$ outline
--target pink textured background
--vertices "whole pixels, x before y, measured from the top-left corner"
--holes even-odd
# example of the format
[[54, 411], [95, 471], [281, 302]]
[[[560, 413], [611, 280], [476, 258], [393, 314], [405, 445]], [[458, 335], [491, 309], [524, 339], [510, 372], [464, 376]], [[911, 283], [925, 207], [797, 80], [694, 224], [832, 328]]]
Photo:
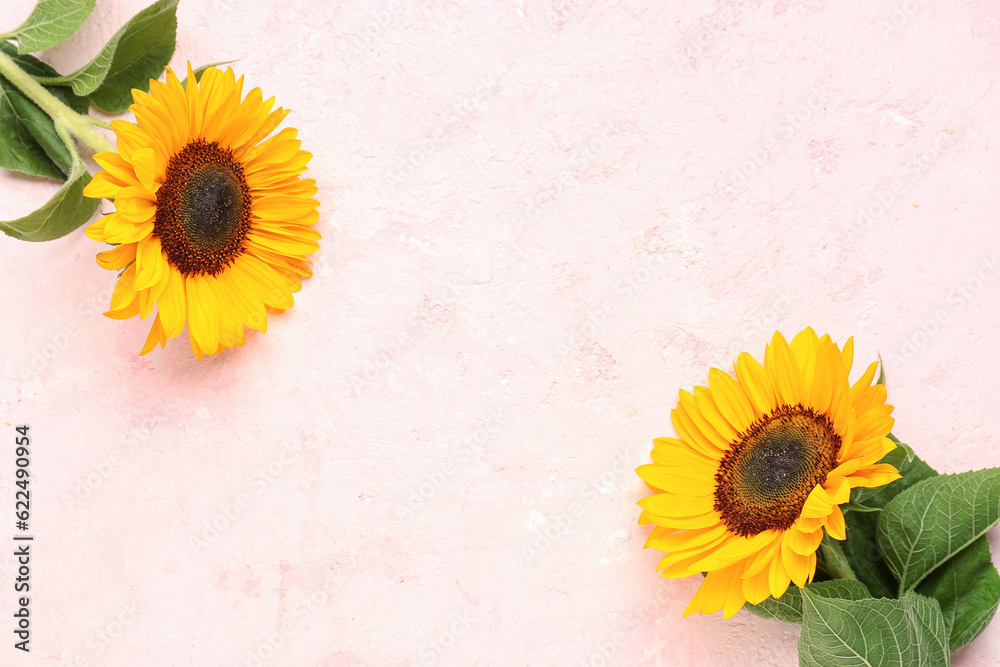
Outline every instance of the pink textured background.
[[[1, 238], [0, 418], [30, 425], [33, 438], [33, 652], [27, 660], [11, 649], [13, 549], [0, 549], [0, 663], [40, 665], [703, 665], [795, 665], [798, 627], [751, 616], [680, 616], [699, 582], [660, 580], [634, 503], [645, 491], [631, 469], [647, 460], [652, 437], [673, 434], [668, 417], [678, 389], [705, 382], [709, 364], [727, 366], [741, 349], [760, 355], [769, 333], [812, 326], [842, 342], [852, 334], [864, 363], [883, 353], [899, 435], [942, 473], [999, 465], [996, 398], [1000, 393], [1000, 257], [998, 169], [1000, 13], [994, 2], [674, 2], [520, 2], [466, 8], [457, 3], [181, 0], [175, 67], [239, 58], [236, 70], [291, 111], [320, 187], [322, 248], [296, 305], [240, 348], [198, 364], [184, 337], [140, 359], [149, 323], [103, 318], [115, 277], [93, 261], [101, 247], [79, 233], [46, 245]], [[65, 72], [83, 64], [145, 0], [102, 0], [79, 34], [44, 57]], [[12, 219], [45, 201], [52, 185], [6, 174], [0, 178], [0, 218]], [[954, 660], [960, 666], [998, 664], [1000, 622]], [[0, 463], [3, 516], [12, 520], [13, 427], [0, 424], [10, 452]], [[34, 0], [5, 0], [3, 30], [27, 17]]]

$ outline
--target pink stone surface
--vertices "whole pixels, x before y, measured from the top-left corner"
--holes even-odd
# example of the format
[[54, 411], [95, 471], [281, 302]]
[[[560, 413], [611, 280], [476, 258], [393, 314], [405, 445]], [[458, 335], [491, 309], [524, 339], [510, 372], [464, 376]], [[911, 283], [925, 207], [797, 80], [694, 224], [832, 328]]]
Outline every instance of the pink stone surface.
[[[635, 503], [646, 491], [632, 470], [647, 460], [652, 437], [674, 434], [668, 417], [680, 389], [706, 382], [709, 365], [727, 366], [742, 349], [758, 355], [775, 328], [792, 334], [808, 324], [841, 342], [854, 335], [859, 362], [884, 356], [897, 433], [942, 473], [1000, 465], [995, 399], [1000, 393], [1000, 256], [998, 171], [1000, 11], [991, 1], [759, 2], [516, 2], [468, 6], [458, 3], [181, 0], [175, 67], [239, 58], [236, 71], [291, 110], [320, 189], [322, 248], [295, 306], [240, 348], [197, 363], [184, 337], [139, 358], [149, 323], [103, 318], [115, 277], [93, 261], [101, 246], [79, 232], [47, 245], [0, 238], [4, 288], [0, 294], [0, 437], [11, 452], [0, 460], [0, 489], [12, 515], [13, 424], [29, 423], [33, 440], [32, 654], [12, 650], [14, 549], [0, 549], [0, 665], [220, 665], [795, 665], [798, 627], [749, 615], [680, 617], [699, 581], [659, 579]], [[85, 63], [144, 0], [103, 0], [77, 36], [42, 56], [65, 72]], [[47, 182], [0, 176], [0, 218], [12, 219], [39, 205], [55, 188]], [[954, 658], [961, 667], [999, 664], [1000, 622]], [[3, 31], [29, 14], [33, 0], [5, 0]]]

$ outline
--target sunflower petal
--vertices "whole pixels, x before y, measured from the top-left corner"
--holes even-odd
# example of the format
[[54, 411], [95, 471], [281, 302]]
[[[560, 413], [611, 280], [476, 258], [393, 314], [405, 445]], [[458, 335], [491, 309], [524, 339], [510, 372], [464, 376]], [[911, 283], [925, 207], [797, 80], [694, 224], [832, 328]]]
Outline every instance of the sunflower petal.
[[198, 275], [190, 275], [185, 282], [185, 298], [187, 305], [189, 336], [202, 352], [211, 352], [216, 349], [219, 339], [219, 325], [218, 316], [219, 306], [215, 295], [204, 276]]
[[826, 529], [827, 533], [833, 538], [841, 541], [846, 539], [846, 525], [842, 511], [839, 506], [835, 505], [827, 518]]
[[186, 309], [185, 277], [173, 267], [169, 267], [167, 271], [168, 277], [166, 285], [158, 301], [158, 319], [161, 321], [166, 338], [172, 338], [178, 336], [183, 329], [185, 323]]
[[756, 419], [753, 407], [743, 388], [729, 375], [717, 368], [712, 368], [709, 372], [710, 391], [718, 409], [737, 433], [748, 431]]

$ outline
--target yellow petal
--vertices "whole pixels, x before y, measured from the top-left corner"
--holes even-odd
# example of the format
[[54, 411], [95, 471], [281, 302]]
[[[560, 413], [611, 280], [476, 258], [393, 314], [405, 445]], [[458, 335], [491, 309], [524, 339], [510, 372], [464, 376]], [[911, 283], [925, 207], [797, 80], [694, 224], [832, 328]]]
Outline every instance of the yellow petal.
[[851, 386], [852, 400], [863, 391], [869, 387], [874, 379], [878, 366], [878, 362], [872, 362], [867, 368], [863, 375]]
[[752, 537], [734, 537], [723, 544], [711, 554], [697, 564], [701, 570], [709, 571], [726, 567], [740, 560], [756, 555], [758, 551], [771, 544], [778, 533], [775, 529], [768, 529]]
[[788, 537], [792, 534], [787, 532], [785, 537], [782, 541], [781, 557], [784, 567], [790, 578], [797, 586], [801, 587], [805, 586], [813, 573], [810, 569], [810, 563], [814, 561], [809, 558], [809, 554], [805, 555], [798, 554], [791, 548]]
[[837, 505], [848, 502], [850, 498], [850, 486], [847, 480], [842, 477], [829, 475], [826, 481], [823, 485], [833, 503]]
[[116, 285], [112, 295], [110, 309], [104, 313], [107, 317], [114, 319], [129, 319], [139, 313], [138, 295], [133, 287], [135, 272], [135, 268], [133, 264], [123, 272]]
[[202, 352], [213, 352], [218, 345], [219, 335], [219, 324], [218, 317], [219, 305], [214, 294], [203, 275], [191, 275], [186, 277], [185, 286], [185, 296], [187, 305], [189, 336]]
[[772, 596], [776, 599], [780, 598], [784, 594], [787, 589], [791, 579], [787, 571], [779, 554], [770, 560], [769, 575], [769, 588]]
[[705, 556], [726, 543], [732, 537], [728, 533], [724, 533], [707, 542], [685, 549], [680, 549], [669, 552], [658, 564], [657, 569], [667, 569], [671, 573], [661, 575], [673, 578], [688, 576], [684, 572], [692, 573], [705, 570], [700, 566], [700, 562], [704, 560]]
[[771, 381], [782, 404], [795, 405], [802, 402], [804, 398], [801, 379], [801, 374], [794, 357], [787, 343], [780, 333], [776, 332], [765, 352], [765, 368]]
[[[103, 224], [103, 231], [100, 240], [114, 244], [135, 243], [152, 233], [154, 226], [152, 220], [136, 224], [127, 220], [116, 211], [105, 215], [99, 222]], [[94, 237], [88, 229], [88, 236]]]
[[842, 511], [839, 506], [834, 506], [830, 514], [827, 518], [826, 531], [831, 537], [837, 540], [846, 540], [846, 527]]
[[743, 593], [747, 601], [751, 604], [758, 604], [770, 596], [769, 575], [769, 571], [763, 571], [751, 576], [743, 575]]
[[812, 376], [810, 380], [807, 375], [806, 386], [809, 390], [809, 397], [807, 407], [812, 407], [819, 413], [824, 414], [829, 413], [836, 379], [839, 379], [839, 363], [836, 368], [832, 355], [836, 354], [838, 363], [839, 361], [839, 353], [828, 335], [824, 335], [820, 340], [813, 355], [809, 362]]
[[165, 253], [161, 253], [161, 264], [163, 268], [157, 281], [147, 289], [139, 291], [140, 299], [140, 315], [143, 320], [150, 314], [153, 306], [158, 300], [165, 289], [168, 282], [171, 270], [166, 261]]
[[795, 335], [789, 345], [789, 347], [796, 361], [798, 368], [804, 371], [815, 354], [819, 340], [815, 331], [811, 327], [807, 327]]
[[294, 300], [284, 281], [273, 269], [249, 254], [244, 254], [237, 258], [229, 270], [233, 274], [233, 278], [239, 281], [241, 287], [255, 288], [264, 304], [277, 308], [287, 309], [293, 306]]
[[771, 544], [761, 548], [755, 556], [751, 559], [744, 576], [750, 577], [755, 576], [759, 573], [766, 573], [770, 567], [771, 560], [778, 556], [778, 552], [781, 545], [781, 539], [776, 537]]
[[720, 610], [725, 606], [727, 592], [733, 585], [736, 579], [735, 567], [708, 573], [692, 600], [682, 614], [687, 616], [697, 611], [703, 614], [710, 614]]
[[252, 230], [247, 239], [250, 244], [258, 244], [276, 253], [293, 257], [299, 257], [313, 253], [319, 250], [319, 245], [312, 241], [302, 241], [286, 235], [279, 235], [260, 230]]
[[651, 456], [654, 462], [665, 465], [675, 465], [692, 469], [702, 475], [709, 475], [714, 477], [718, 467], [718, 459], [710, 458], [688, 446], [684, 441], [672, 438], [658, 438], [654, 440], [654, 445]]
[[132, 165], [117, 153], [113, 152], [101, 152], [93, 155], [95, 162], [105, 170], [113, 180], [127, 186], [132, 186], [140, 184], [135, 176]]
[[701, 414], [728, 443], [732, 443], [738, 441], [738, 432], [730, 422], [726, 419], [718, 408], [714, 397], [707, 387], [697, 386], [694, 393], [696, 401]]
[[755, 409], [758, 416], [770, 414], [778, 405], [774, 390], [765, 370], [749, 353], [743, 352], [739, 356], [735, 366], [740, 383], [744, 388]]
[[166, 339], [158, 314], [154, 321], [140, 354], [140, 356], [147, 354], [150, 351], [158, 344], [164, 348]]
[[671, 552], [690, 549], [705, 545], [718, 539], [727, 530], [724, 523], [704, 529], [682, 530], [671, 535], [649, 536], [645, 545], [665, 552]]
[[699, 496], [713, 494], [715, 490], [715, 484], [714, 475], [701, 476], [682, 467], [666, 466], [653, 464], [640, 466], [636, 469], [636, 473], [645, 481], [663, 490], [679, 495]]
[[750, 429], [756, 419], [753, 407], [742, 387], [730, 376], [718, 368], [710, 368], [709, 373], [709, 384], [712, 397], [723, 416], [738, 434]]
[[118, 213], [126, 220], [133, 223], [142, 223], [153, 220], [156, 212], [156, 207], [154, 202], [142, 197], [125, 197], [120, 193], [118, 198], [114, 201]]
[[97, 173], [85, 187], [83, 191], [84, 196], [92, 198], [107, 198], [111, 199], [117, 196], [123, 186], [115, 181], [107, 172], [102, 171]]
[[787, 542], [790, 548], [797, 553], [801, 555], [807, 555], [816, 551], [822, 539], [823, 534], [821, 529], [811, 533], [806, 533], [799, 530], [793, 526], [788, 532]]
[[638, 500], [639, 506], [655, 514], [666, 517], [687, 517], [705, 514], [714, 511], [714, 497], [710, 495], [693, 497], [687, 496], [679, 496], [668, 493], [663, 493]]
[[674, 530], [687, 529], [708, 528], [717, 525], [721, 520], [719, 513], [714, 511], [689, 517], [663, 517], [644, 510], [641, 514], [641, 519], [640, 523], [651, 523]]
[[138, 242], [136, 258], [136, 269], [135, 290], [147, 289], [158, 283], [167, 267], [162, 257], [161, 246], [159, 238], [154, 236], [147, 236]]
[[852, 476], [848, 478], [849, 483], [855, 487], [865, 487], [870, 488], [882, 486], [902, 477], [899, 473], [891, 464], [881, 463], [861, 468]]
[[743, 583], [740, 578], [742, 572], [742, 568], [741, 564], [736, 564], [730, 568], [731, 572], [729, 574], [723, 614], [723, 619], [727, 620], [736, 614], [745, 604], [747, 600], [743, 588]]
[[679, 404], [677, 409], [689, 432], [697, 435], [698, 441], [698, 448], [707, 456], [714, 459], [718, 459], [731, 448], [731, 441], [721, 435], [702, 413], [694, 394], [681, 390], [679, 394]]
[[243, 158], [247, 150], [255, 146], [276, 128], [290, 111], [280, 107], [269, 114], [267, 118], [253, 135], [245, 141], [242, 145], [238, 146], [233, 149], [234, 154], [238, 159]]
[[150, 192], [155, 194], [160, 187], [158, 169], [159, 162], [156, 154], [152, 148], [145, 148], [135, 152], [133, 159], [133, 166], [137, 177], [142, 187]]
[[97, 256], [97, 262], [103, 268], [110, 270], [120, 270], [126, 267], [135, 260], [137, 244], [132, 243], [127, 243], [118, 245], [112, 249], [100, 252]]
[[[172, 267], [167, 267], [168, 278], [165, 288], [158, 301], [158, 317], [161, 321], [165, 337], [172, 338], [180, 334], [185, 324], [186, 301], [185, 292], [185, 276]], [[166, 257], [163, 261], [166, 265]]]
[[832, 510], [833, 504], [827, 492], [821, 485], [817, 484], [812, 490], [806, 500], [800, 513], [800, 517], [811, 518], [827, 517]]

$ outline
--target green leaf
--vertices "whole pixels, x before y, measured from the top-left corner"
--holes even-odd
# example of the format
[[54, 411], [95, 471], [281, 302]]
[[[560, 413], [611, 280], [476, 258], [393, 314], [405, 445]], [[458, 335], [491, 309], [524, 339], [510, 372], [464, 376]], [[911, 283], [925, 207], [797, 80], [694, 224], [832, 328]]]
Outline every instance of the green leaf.
[[[201, 75], [208, 69], [212, 67], [217, 67], [237, 62], [237, 60], [233, 60], [229, 61], [223, 61], [206, 64], [192, 70], [192, 72], [195, 78], [195, 83], [200, 82]], [[186, 77], [181, 81], [182, 87], [186, 87], [188, 78]]]
[[[875, 597], [897, 597], [898, 583], [885, 561], [876, 543], [876, 533], [878, 518], [881, 512], [846, 512], [845, 517], [847, 539], [841, 543], [842, 550], [857, 578], [864, 583]], [[875, 489], [853, 488], [851, 502], [860, 504], [858, 498], [864, 490], [864, 506], [881, 510], [894, 498], [905, 490], [926, 479], [936, 476], [937, 472], [915, 455], [911, 460], [905, 462], [898, 468], [902, 478]]]
[[989, 544], [985, 536], [979, 538], [929, 575], [916, 589], [917, 593], [937, 599], [941, 609], [949, 635], [950, 650], [954, 651], [970, 642], [984, 630], [994, 615], [1000, 600], [1000, 576], [993, 564]]
[[[802, 598], [801, 589], [794, 585], [790, 585], [787, 591], [778, 599], [770, 597], [756, 605], [747, 604], [744, 608], [754, 614], [763, 618], [776, 618], [785, 622], [796, 623], [802, 623]], [[830, 580], [806, 585], [806, 589], [812, 593], [823, 597], [854, 600], [871, 598], [871, 594], [863, 583], [856, 581], [844, 580]]]
[[879, 368], [880, 370], [878, 378], [876, 382], [877, 385], [885, 385], [885, 374], [884, 363], [882, 359], [880, 354], [878, 355], [879, 361]]
[[790, 585], [786, 592], [779, 598], [770, 597], [757, 604], [746, 604], [743, 609], [762, 618], [775, 618], [782, 621], [792, 623], [801, 623], [802, 614], [800, 589], [794, 585]]
[[936, 667], [942, 665], [950, 665], [950, 657], [951, 653], [948, 642], [948, 635], [940, 606], [935, 600], [910, 591], [900, 599], [911, 622], [911, 652], [915, 654], [917, 661], [912, 664], [930, 667]]
[[898, 470], [903, 464], [911, 459], [912, 450], [906, 445], [902, 443], [897, 443], [897, 447], [885, 455], [879, 462], [890, 464]]
[[[904, 443], [891, 433], [889, 433], [887, 437], [895, 443], [906, 453], [906, 461], [912, 461], [916, 455], [913, 449], [908, 444]], [[886, 461], [889, 455], [888, 455], [881, 460]]]
[[[8, 81], [0, 76], [0, 167], [36, 176], [40, 176], [62, 181], [71, 170], [76, 155], [75, 146], [72, 153], [57, 134], [52, 120], [46, 113]], [[56, 71], [32, 56], [17, 54], [14, 45], [0, 40], [0, 49], [28, 74], [46, 76]], [[45, 87], [61, 101], [78, 113], [85, 113], [89, 108], [89, 100], [74, 95], [68, 87]]]
[[69, 83], [77, 95], [87, 95], [97, 107], [109, 113], [123, 112], [132, 102], [131, 89], [138, 88], [148, 92], [148, 80], [159, 78], [173, 54], [176, 42], [176, 8], [179, 0], [159, 0], [137, 14], [116, 33], [97, 56], [87, 65], [72, 74], [47, 81], [54, 84]]
[[943, 617], [936, 601], [911, 592], [901, 599], [871, 599], [851, 600], [822, 597], [811, 593], [806, 589], [803, 594], [803, 614], [802, 629], [798, 647], [800, 665], [808, 667], [937, 667], [950, 665], [950, 660]]
[[[44, 80], [58, 78], [59, 73], [50, 66], [33, 56], [18, 53], [15, 47], [8, 42], [0, 41], [0, 49], [6, 54], [26, 73], [34, 78]], [[89, 112], [90, 102], [87, 98], [75, 95], [69, 85], [51, 85], [43, 84], [43, 87], [55, 96], [62, 102], [78, 113], [85, 114]]]
[[878, 547], [899, 583], [901, 592], [910, 591], [930, 573], [981, 536], [1000, 520], [1000, 467], [951, 475], [942, 475], [920, 482], [891, 500], [879, 517], [876, 534]]
[[59, 173], [53, 177], [57, 180], [64, 180], [71, 170], [74, 160], [78, 159], [78, 155], [75, 151], [71, 153], [59, 136], [51, 118], [30, 100], [21, 94], [12, 94], [7, 97], [11, 107], [22, 120], [22, 127], [27, 130], [38, 145], [42, 149], [50, 164], [54, 163]]
[[8, 38], [16, 38], [18, 42], [18, 52], [23, 53], [37, 52], [60, 44], [77, 30], [94, 9], [96, 0], [40, 0], [26, 21], [14, 31], [4, 36]]
[[35, 176], [40, 176], [57, 180], [65, 180], [65, 174], [51, 158], [36, 136], [36, 132], [45, 132], [42, 128], [46, 125], [55, 133], [54, 127], [50, 118], [4, 78], [0, 76], [0, 167]]
[[81, 163], [77, 162], [67, 181], [47, 203], [32, 213], [17, 220], [8, 222], [0, 221], [0, 230], [13, 237], [27, 241], [47, 241], [62, 237], [88, 221], [100, 205], [100, 199], [85, 198], [82, 193], [85, 186], [90, 182], [91, 178]]

